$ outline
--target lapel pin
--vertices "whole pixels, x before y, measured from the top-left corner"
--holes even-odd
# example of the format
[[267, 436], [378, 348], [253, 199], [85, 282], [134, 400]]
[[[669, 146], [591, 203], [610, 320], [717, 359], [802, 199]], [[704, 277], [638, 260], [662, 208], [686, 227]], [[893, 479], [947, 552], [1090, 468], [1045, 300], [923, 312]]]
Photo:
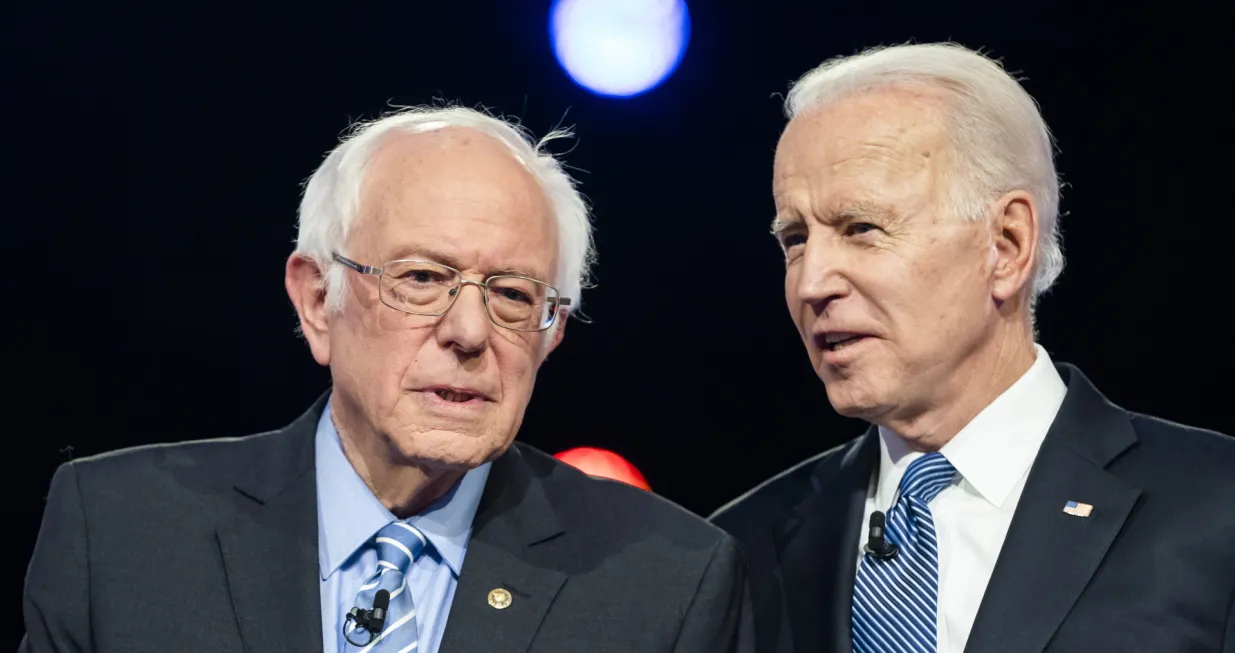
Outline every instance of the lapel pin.
[[512, 602], [512, 594], [507, 590], [502, 588], [498, 588], [490, 591], [488, 595], [488, 602], [490, 606], [498, 610], [502, 610], [510, 606]]
[[1090, 504], [1073, 501], [1067, 501], [1063, 510], [1064, 513], [1075, 516], [1082, 517], [1089, 517], [1094, 507]]

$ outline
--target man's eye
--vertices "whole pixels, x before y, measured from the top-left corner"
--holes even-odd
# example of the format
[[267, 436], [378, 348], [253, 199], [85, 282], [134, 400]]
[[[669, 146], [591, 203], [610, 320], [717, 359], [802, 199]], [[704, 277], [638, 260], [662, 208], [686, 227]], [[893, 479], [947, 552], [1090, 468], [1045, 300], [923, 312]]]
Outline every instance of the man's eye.
[[806, 236], [803, 234], [797, 233], [782, 235], [781, 241], [782, 247], [787, 250], [795, 246], [805, 244], [806, 240]]
[[503, 288], [492, 291], [503, 299], [519, 303], [532, 304], [533, 300], [528, 294], [519, 290], [511, 288]]
[[852, 235], [858, 235], [879, 229], [878, 227], [870, 223], [856, 222], [848, 225], [846, 229], [847, 234]]

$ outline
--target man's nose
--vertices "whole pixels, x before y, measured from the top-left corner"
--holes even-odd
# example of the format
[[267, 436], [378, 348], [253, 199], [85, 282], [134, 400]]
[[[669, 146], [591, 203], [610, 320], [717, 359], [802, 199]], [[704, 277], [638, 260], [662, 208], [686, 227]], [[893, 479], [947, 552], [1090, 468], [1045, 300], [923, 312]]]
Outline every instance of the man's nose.
[[[493, 327], [489, 317], [485, 303], [485, 287], [477, 282], [465, 281], [454, 291], [456, 295], [451, 306], [441, 318], [437, 330], [438, 342], [445, 347], [452, 347], [467, 352], [478, 352], [483, 350]], [[475, 292], [467, 292], [470, 286]]]
[[801, 269], [794, 288], [798, 301], [809, 304], [821, 311], [832, 301], [847, 293], [848, 285], [841, 271], [843, 257], [823, 238], [809, 239], [800, 264]]

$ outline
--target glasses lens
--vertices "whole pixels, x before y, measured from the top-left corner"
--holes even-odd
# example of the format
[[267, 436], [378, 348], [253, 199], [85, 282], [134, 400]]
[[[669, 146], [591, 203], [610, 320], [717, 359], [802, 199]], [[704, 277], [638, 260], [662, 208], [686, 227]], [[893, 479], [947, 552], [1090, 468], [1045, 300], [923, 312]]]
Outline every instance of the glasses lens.
[[458, 275], [454, 270], [434, 263], [415, 261], [396, 261], [385, 266], [382, 276], [381, 297], [383, 302], [395, 309], [415, 314], [433, 315], [444, 311], [450, 304], [450, 292], [458, 283]]
[[538, 281], [520, 277], [498, 276], [489, 280], [488, 303], [491, 316], [498, 325], [517, 330], [532, 331], [545, 329], [551, 325], [556, 314], [558, 295], [554, 288]]

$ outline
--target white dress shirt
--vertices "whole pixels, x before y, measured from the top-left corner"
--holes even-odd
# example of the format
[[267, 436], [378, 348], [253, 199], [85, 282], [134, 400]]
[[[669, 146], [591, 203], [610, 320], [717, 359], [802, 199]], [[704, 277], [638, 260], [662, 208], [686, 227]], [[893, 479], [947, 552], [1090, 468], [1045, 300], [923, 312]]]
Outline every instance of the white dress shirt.
[[[1045, 350], [1036, 344], [1036, 360], [1027, 372], [964, 427], [940, 451], [958, 472], [958, 480], [938, 494], [929, 504], [937, 534], [939, 569], [937, 653], [961, 653], [964, 649], [1033, 462], [1066, 394], [1066, 387]], [[865, 505], [864, 526], [875, 509], [886, 512], [895, 498], [901, 478], [911, 462], [924, 454], [910, 450], [897, 434], [880, 427], [880, 463]], [[860, 563], [868, 532], [863, 527], [855, 558]]]

